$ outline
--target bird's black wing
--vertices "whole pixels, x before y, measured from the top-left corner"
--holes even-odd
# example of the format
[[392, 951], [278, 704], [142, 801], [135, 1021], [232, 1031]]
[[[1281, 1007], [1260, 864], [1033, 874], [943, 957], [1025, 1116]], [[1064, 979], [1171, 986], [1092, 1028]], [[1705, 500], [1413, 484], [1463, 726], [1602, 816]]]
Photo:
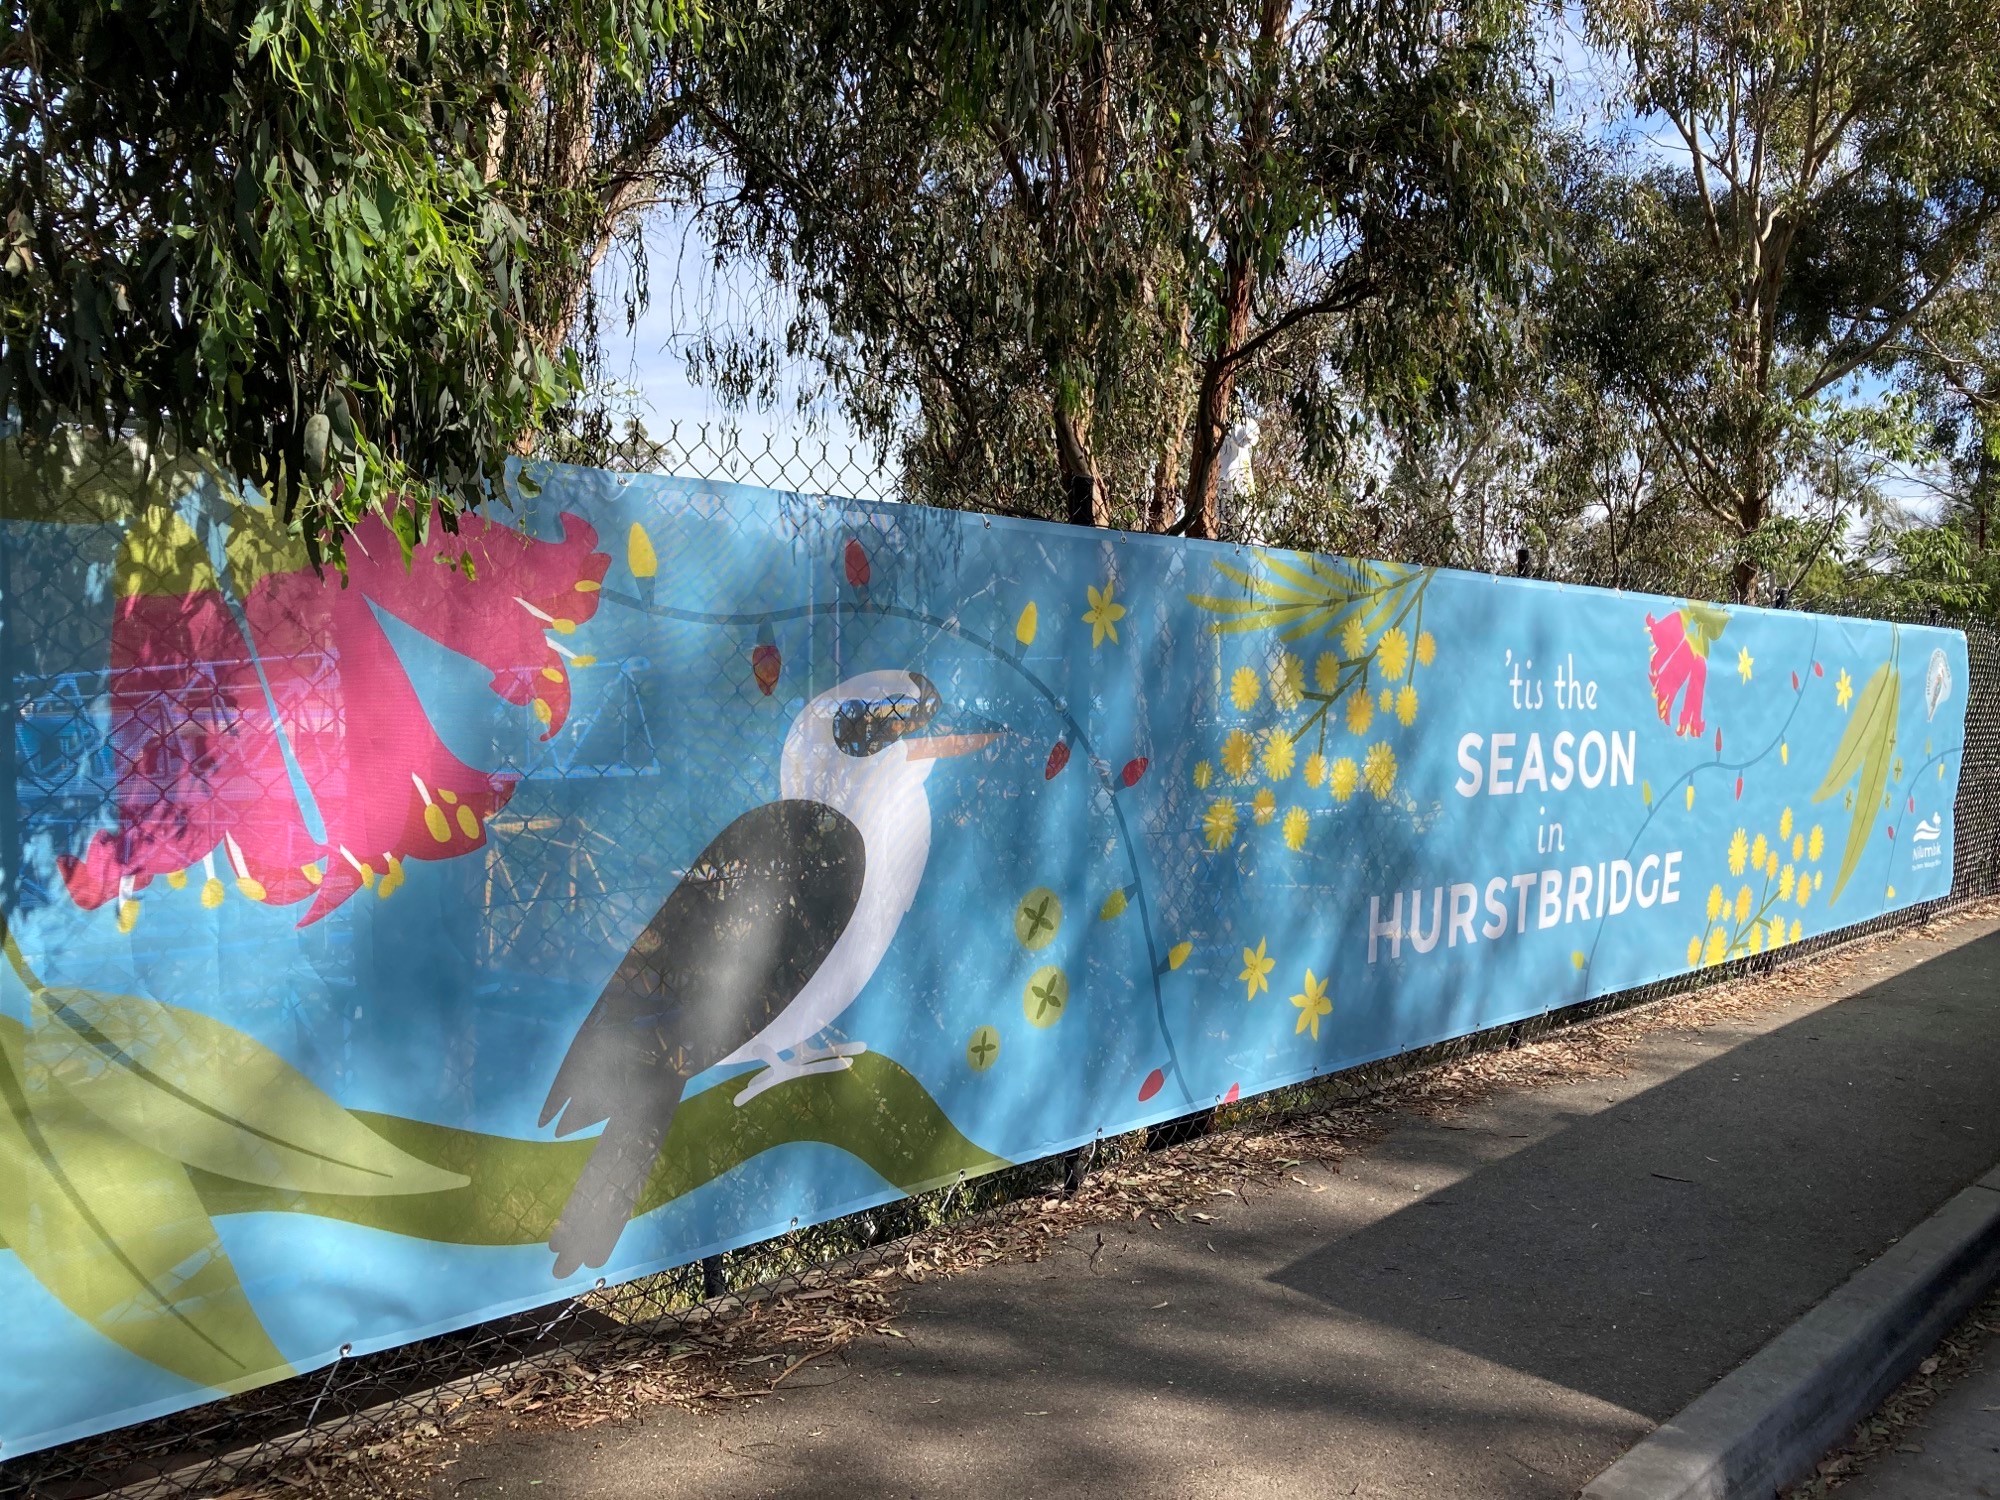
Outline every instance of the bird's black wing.
[[788, 1005], [822, 964], [852, 916], [861, 893], [866, 855], [861, 831], [840, 812], [821, 803], [793, 799], [766, 804], [737, 818], [707, 846], [629, 950], [573, 1041], [541, 1112], [543, 1126], [561, 1110], [558, 1135], [590, 1126], [666, 1087], [677, 1100], [680, 1085], [749, 1041]]

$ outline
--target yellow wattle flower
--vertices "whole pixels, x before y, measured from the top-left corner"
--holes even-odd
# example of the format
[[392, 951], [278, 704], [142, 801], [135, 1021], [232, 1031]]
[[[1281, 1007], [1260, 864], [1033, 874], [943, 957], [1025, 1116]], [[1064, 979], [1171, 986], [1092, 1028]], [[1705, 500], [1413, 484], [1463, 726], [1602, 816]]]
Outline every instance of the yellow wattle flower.
[[1287, 847], [1294, 851], [1302, 849], [1309, 830], [1309, 816], [1303, 808], [1295, 806], [1287, 810], [1281, 826], [1282, 835]]
[[1232, 704], [1238, 711], [1247, 711], [1253, 708], [1261, 697], [1262, 685], [1256, 671], [1246, 666], [1238, 668], [1232, 676], [1229, 690]]
[[1352, 758], [1343, 756], [1336, 759], [1329, 771], [1329, 788], [1332, 796], [1338, 802], [1345, 803], [1351, 798], [1359, 782], [1359, 771], [1356, 763]]

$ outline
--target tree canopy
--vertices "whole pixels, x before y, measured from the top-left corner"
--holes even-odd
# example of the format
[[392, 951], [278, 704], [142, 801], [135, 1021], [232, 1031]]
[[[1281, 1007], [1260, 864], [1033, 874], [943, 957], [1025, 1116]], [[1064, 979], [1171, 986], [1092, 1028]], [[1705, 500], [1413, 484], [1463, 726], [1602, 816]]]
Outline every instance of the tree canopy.
[[199, 452], [267, 492], [316, 540], [369, 507], [399, 496], [405, 518], [427, 513], [430, 499], [473, 505], [494, 489], [510, 452], [576, 389], [580, 368], [567, 334], [580, 296], [576, 266], [592, 262], [632, 178], [649, 174], [656, 156], [659, 71], [690, 19], [677, 0], [6, 0], [0, 40], [0, 108], [8, 163], [0, 241], [0, 406], [32, 441], [70, 424]]
[[[773, 400], [780, 368], [801, 363], [859, 431], [893, 454], [909, 499], [1114, 525], [1256, 539], [1690, 594], [2000, 608], [2000, 112], [2000, 11], [1978, 0], [1589, 0], [1558, 15], [1520, 0], [918, 0], [892, 6], [785, 0], [0, 0], [0, 95], [10, 156], [0, 242], [0, 412], [32, 441], [74, 427], [196, 452], [271, 494], [308, 535], [334, 537], [362, 508], [402, 499], [404, 521], [491, 495], [510, 456], [540, 442], [587, 454], [604, 421], [597, 367], [605, 253], [622, 238], [638, 252], [624, 312], [646, 301], [641, 227], [656, 207], [685, 215], [724, 274], [755, 273], [786, 299], [773, 327], [684, 326], [692, 374], [734, 404]], [[1225, 434], [1256, 422], [1255, 497], [1218, 505]]]

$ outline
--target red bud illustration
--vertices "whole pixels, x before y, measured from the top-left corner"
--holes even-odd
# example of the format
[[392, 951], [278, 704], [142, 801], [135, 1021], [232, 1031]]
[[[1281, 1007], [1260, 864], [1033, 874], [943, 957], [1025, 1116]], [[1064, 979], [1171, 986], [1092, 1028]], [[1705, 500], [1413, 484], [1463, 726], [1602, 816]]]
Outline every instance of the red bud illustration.
[[1065, 768], [1070, 758], [1070, 749], [1066, 741], [1059, 740], [1050, 751], [1045, 768], [1045, 780], [1051, 780]]
[[1148, 1101], [1159, 1093], [1164, 1084], [1164, 1073], [1162, 1069], [1156, 1068], [1149, 1073], [1139, 1089], [1138, 1098], [1141, 1103]]
[[1795, 693], [1800, 690], [1800, 681], [1797, 673], [1794, 669], [1790, 675], [1791, 684], [1792, 688]]
[[1232, 1083], [1221, 1101], [1226, 1104], [1237, 1102], [1240, 1097], [1240, 1084]]
[[1815, 677], [1823, 677], [1823, 666], [1819, 661], [1814, 661], [1812, 669]]
[[1740, 773], [1735, 780], [1735, 799], [1740, 800], [1742, 795], [1744, 783], [1743, 777]]
[[766, 696], [772, 695], [781, 673], [782, 665], [781, 654], [775, 645], [766, 643], [755, 646], [751, 655], [753, 675], [762, 693]]
[[1121, 783], [1127, 787], [1135, 786], [1146, 772], [1149, 762], [1148, 758], [1140, 757], [1128, 761], [1121, 771]]
[[857, 588], [865, 588], [869, 583], [871, 575], [870, 561], [867, 553], [858, 540], [850, 539], [846, 544], [843, 555], [845, 576], [848, 583]]

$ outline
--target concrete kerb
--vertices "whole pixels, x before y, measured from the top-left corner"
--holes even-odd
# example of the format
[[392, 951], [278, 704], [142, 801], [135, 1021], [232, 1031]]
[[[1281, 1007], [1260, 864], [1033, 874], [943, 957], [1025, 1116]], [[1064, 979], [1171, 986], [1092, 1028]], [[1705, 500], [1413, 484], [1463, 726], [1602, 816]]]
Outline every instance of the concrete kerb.
[[1960, 1193], [1735, 1370], [1599, 1475], [1581, 1492], [1584, 1500], [1762, 1500], [1807, 1473], [1820, 1456], [1878, 1404], [2000, 1279], [2000, 1166]]

